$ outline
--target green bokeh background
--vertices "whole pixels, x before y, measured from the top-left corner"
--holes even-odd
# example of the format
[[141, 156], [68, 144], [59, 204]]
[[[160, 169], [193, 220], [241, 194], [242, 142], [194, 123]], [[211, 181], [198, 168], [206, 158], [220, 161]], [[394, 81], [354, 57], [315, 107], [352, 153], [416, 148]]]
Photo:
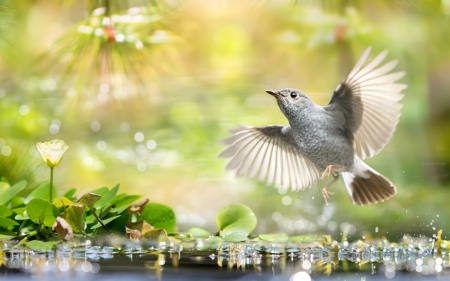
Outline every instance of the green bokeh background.
[[[78, 195], [101, 186], [121, 185], [121, 192], [142, 194], [154, 201], [174, 207], [180, 232], [196, 225], [216, 232], [215, 216], [224, 205], [241, 203], [252, 208], [258, 217], [257, 233], [278, 233], [295, 234], [328, 233], [339, 239], [343, 230], [350, 233], [350, 239], [383, 235], [395, 241], [405, 234], [434, 235], [440, 227], [444, 229], [444, 237], [450, 238], [449, 186], [450, 156], [450, 1], [253, 1], [249, 0], [135, 1], [30, 1], [0, 0], [0, 174], [13, 183], [25, 178], [30, 183], [28, 190], [48, 180], [49, 170], [36, 151], [34, 143], [58, 138], [65, 141], [70, 147], [59, 166], [55, 168], [55, 184], [60, 195], [74, 186], [78, 188]], [[392, 139], [381, 153], [366, 162], [393, 181], [399, 194], [384, 203], [363, 207], [352, 205], [348, 199], [342, 181], [331, 188], [336, 192], [327, 207], [320, 193], [321, 182], [309, 190], [298, 192], [284, 191], [242, 178], [237, 179], [223, 170], [226, 161], [216, 157], [223, 150], [219, 142], [235, 124], [259, 125], [287, 123], [274, 100], [263, 91], [288, 87], [299, 88], [320, 105], [327, 104], [335, 87], [344, 79], [358, 58], [368, 46], [372, 46], [372, 57], [385, 49], [389, 51], [388, 60], [399, 59], [397, 70], [406, 70], [406, 75], [401, 81], [407, 84], [400, 121]]]

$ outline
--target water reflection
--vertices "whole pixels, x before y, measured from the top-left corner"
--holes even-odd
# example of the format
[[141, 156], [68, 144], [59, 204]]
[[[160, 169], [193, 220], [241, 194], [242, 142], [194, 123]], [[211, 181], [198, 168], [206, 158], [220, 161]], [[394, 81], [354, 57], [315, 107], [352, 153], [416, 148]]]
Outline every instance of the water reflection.
[[88, 240], [77, 245], [64, 245], [51, 252], [41, 253], [25, 250], [14, 250], [6, 243], [0, 255], [0, 274], [5, 275], [20, 275], [22, 279], [46, 279], [52, 277], [70, 279], [88, 278], [89, 279], [117, 273], [139, 274], [146, 278], [155, 278], [159, 280], [165, 277], [169, 278], [187, 273], [191, 276], [204, 275], [212, 278], [227, 274], [239, 274], [247, 276], [278, 276], [288, 278], [292, 281], [302, 281], [311, 280], [315, 277], [356, 276], [361, 279], [372, 275], [390, 279], [400, 274], [413, 277], [431, 275], [450, 275], [450, 257], [448, 249], [439, 246], [425, 238], [412, 239], [407, 237], [400, 244], [389, 243], [385, 240], [373, 240], [370, 244], [360, 241], [347, 244], [334, 242], [328, 246], [317, 243], [265, 242], [257, 241], [238, 243], [232, 243], [208, 239], [202, 239], [152, 246], [145, 244], [132, 244], [125, 240], [111, 242], [106, 240], [96, 244], [101, 246], [89, 246]]

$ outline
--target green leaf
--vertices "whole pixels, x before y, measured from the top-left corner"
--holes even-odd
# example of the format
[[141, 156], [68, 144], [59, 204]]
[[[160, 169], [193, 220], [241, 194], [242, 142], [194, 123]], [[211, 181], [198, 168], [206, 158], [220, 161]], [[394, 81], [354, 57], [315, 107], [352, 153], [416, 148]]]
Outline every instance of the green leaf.
[[8, 217], [12, 215], [13, 211], [8, 208], [8, 207], [1, 205], [0, 206], [0, 217]]
[[[257, 223], [257, 219], [255, 215], [252, 210], [248, 207], [244, 205], [238, 204], [234, 204], [225, 207], [220, 210], [216, 218], [216, 222], [220, 230], [220, 235], [225, 238], [232, 234], [239, 234], [244, 236], [248, 236], [254, 229]], [[236, 236], [231, 236], [236, 238], [241, 237], [238, 235]]]
[[163, 228], [169, 233], [174, 231], [176, 225], [176, 221], [175, 214], [171, 208], [165, 205], [157, 203], [149, 203], [145, 205], [140, 218], [144, 219], [148, 223], [156, 229]]
[[0, 205], [3, 205], [8, 202], [17, 194], [24, 189], [27, 185], [27, 181], [26, 180], [22, 180], [11, 186], [9, 186], [9, 184], [4, 182], [0, 182]]
[[219, 243], [223, 241], [224, 240], [220, 237], [218, 236], [212, 236], [214, 237], [210, 237], [205, 240], [206, 243], [210, 244]]
[[98, 211], [95, 213], [100, 217], [98, 218], [103, 218], [107, 216], [109, 213], [112, 207], [112, 206], [108, 204], [109, 205], [107, 205], [103, 208], [102, 208]]
[[123, 207], [124, 206], [128, 207], [129, 206], [136, 201], [142, 197], [143, 196], [137, 195], [130, 195], [121, 199], [121, 200], [114, 204], [115, 208]]
[[[95, 223], [97, 220], [94, 215], [90, 214], [88, 216], [87, 214], [85, 219], [86, 220], [84, 220], [87, 225]], [[88, 213], [90, 213], [89, 211]]]
[[15, 221], [11, 219], [3, 217], [0, 217], [0, 227], [5, 228], [5, 229], [10, 227], [13, 226], [18, 225], [20, 224]]
[[17, 196], [15, 196], [10, 200], [9, 204], [11, 205], [11, 208], [24, 207], [25, 205], [24, 201], [22, 200], [23, 199]]
[[[8, 183], [9, 185], [9, 180], [6, 178], [2, 176], [1, 178], [0, 176], [0, 182], [1, 182]], [[1, 183], [0, 184], [0, 189], [1, 187]]]
[[10, 240], [16, 237], [15, 235], [11, 235], [1, 234], [0, 232], [0, 241], [3, 240]]
[[83, 218], [85, 213], [86, 207], [85, 205], [79, 204], [75, 204], [71, 206], [70, 206], [66, 209], [64, 214], [64, 218], [69, 224], [72, 228], [75, 234], [76, 233], [84, 233], [84, 225]]
[[74, 205], [73, 204], [73, 202], [67, 198], [65, 197], [58, 197], [53, 200], [53, 204], [58, 208], [70, 206]]
[[65, 193], [63, 197], [65, 197], [71, 200], [73, 199], [74, 194], [75, 194], [77, 189], [75, 188], [70, 189], [68, 192]]
[[25, 244], [31, 249], [38, 252], [47, 252], [51, 251], [55, 248], [57, 244], [61, 243], [63, 241], [52, 241], [46, 242], [35, 240], [28, 242]]
[[183, 232], [173, 232], [168, 235], [171, 237], [173, 237], [178, 239], [182, 241], [189, 241], [196, 240], [192, 234], [191, 233]]
[[93, 193], [88, 193], [84, 195], [77, 201], [77, 202], [86, 206], [90, 209], [93, 209], [95, 203], [99, 200], [100, 200], [101, 196]]
[[21, 215], [20, 214], [16, 215], [14, 219], [17, 221], [18, 220], [28, 220], [29, 218], [27, 214], [25, 213]]
[[125, 206], [123, 206], [119, 208], [115, 208], [110, 211], [110, 213], [113, 213], [120, 214], [124, 211], [130, 206], [127, 205]]
[[223, 236], [222, 237], [224, 241], [233, 242], [240, 242], [248, 240], [248, 235], [242, 233], [234, 232]]
[[56, 220], [56, 218], [59, 214], [58, 209], [54, 205], [47, 201], [39, 198], [31, 200], [26, 207], [27, 213], [30, 219], [34, 222], [38, 224], [42, 224], [46, 226], [52, 226]]
[[95, 208], [98, 209], [107, 205], [108, 203], [109, 205], [111, 201], [115, 196], [116, 195], [119, 188], [120, 184], [118, 184], [106, 193], [102, 195], [101, 199], [97, 201], [94, 205]]
[[[49, 201], [50, 191], [50, 185], [49, 183], [45, 183], [40, 185], [29, 194], [25, 200], [25, 203], [27, 203], [36, 198], [43, 199]], [[56, 190], [54, 186], [53, 187], [53, 196], [56, 196]]]
[[118, 202], [125, 197], [126, 197], [126, 194], [124, 193], [120, 194], [118, 194], [112, 199], [110, 203], [111, 205], [115, 205]]
[[207, 237], [211, 235], [211, 234], [208, 230], [198, 227], [191, 227], [187, 232], [191, 234], [195, 237]]
[[[103, 220], [102, 221], [105, 225], [114, 220], [120, 217], [120, 215], [116, 215], [118, 216], [114, 216]], [[89, 229], [93, 230], [97, 228], [102, 227], [102, 226], [98, 221], [97, 224], [96, 224]]]
[[96, 189], [90, 192], [101, 196], [102, 196], [109, 191], [108, 187], [103, 187]]
[[274, 242], [285, 242], [289, 241], [289, 237], [284, 235], [274, 234], [261, 234], [258, 236], [261, 240], [265, 241]]

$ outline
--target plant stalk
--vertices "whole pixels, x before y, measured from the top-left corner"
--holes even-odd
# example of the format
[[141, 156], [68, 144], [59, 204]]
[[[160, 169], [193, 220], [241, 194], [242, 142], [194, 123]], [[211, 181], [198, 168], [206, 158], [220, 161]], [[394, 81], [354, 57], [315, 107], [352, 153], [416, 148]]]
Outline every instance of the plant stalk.
[[53, 200], [52, 196], [53, 184], [53, 171], [54, 167], [50, 167], [51, 172], [50, 175], [50, 195], [49, 199], [50, 197], [50, 201], [52, 204], [52, 198]]
[[28, 238], [32, 238], [30, 237], [37, 235], [37, 230], [35, 230], [31, 232], [25, 237], [17, 244], [12, 248], [14, 249], [16, 249], [20, 246], [28, 241]]
[[17, 236], [20, 236], [20, 233], [22, 229], [25, 225], [28, 219], [27, 219], [23, 220], [23, 221], [19, 228], [17, 232]]
[[112, 233], [112, 232], [101, 220], [97, 215], [95, 212], [95, 209], [93, 208], [92, 207], [91, 211], [94, 216], [97, 220], [102, 226], [109, 234], [110, 236]]

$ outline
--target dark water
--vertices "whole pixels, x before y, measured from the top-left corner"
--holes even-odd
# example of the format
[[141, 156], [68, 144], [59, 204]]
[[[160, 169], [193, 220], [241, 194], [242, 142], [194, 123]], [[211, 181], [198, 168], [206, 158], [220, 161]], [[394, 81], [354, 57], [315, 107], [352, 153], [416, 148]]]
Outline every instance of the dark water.
[[55, 251], [47, 253], [40, 253], [24, 250], [13, 250], [5, 243], [1, 256], [0, 279], [17, 280], [128, 280], [286, 280], [298, 281], [319, 280], [437, 280], [450, 280], [450, 260], [448, 251], [425, 239], [419, 239], [409, 243], [397, 244], [380, 241], [374, 244], [356, 243], [338, 243], [322, 246], [318, 243], [284, 243], [260, 242], [232, 243], [221, 242], [209, 244], [202, 240], [181, 243], [177, 245], [159, 245], [155, 247], [149, 244], [131, 244], [125, 241], [102, 241], [93, 246], [87, 245], [83, 242], [77, 245], [62, 245]]

